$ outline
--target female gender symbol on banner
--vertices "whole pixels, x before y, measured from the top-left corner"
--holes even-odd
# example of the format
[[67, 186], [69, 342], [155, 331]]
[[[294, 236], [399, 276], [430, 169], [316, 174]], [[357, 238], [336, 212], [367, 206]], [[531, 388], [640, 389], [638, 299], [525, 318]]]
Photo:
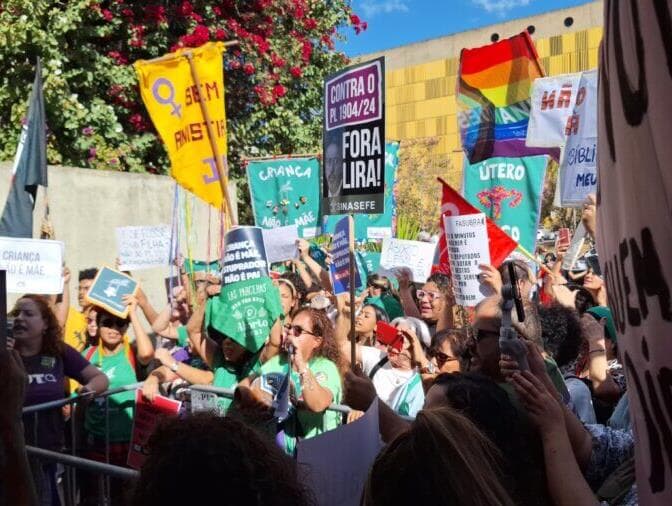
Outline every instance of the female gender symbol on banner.
[[[165, 78], [159, 78], [154, 83], [152, 87], [152, 93], [157, 102], [164, 105], [170, 104], [172, 107], [171, 115], [177, 115], [181, 120], [181, 108], [182, 106], [174, 101], [175, 91], [172, 82]], [[164, 98], [159, 94], [162, 85], [169, 88], [169, 97]]]

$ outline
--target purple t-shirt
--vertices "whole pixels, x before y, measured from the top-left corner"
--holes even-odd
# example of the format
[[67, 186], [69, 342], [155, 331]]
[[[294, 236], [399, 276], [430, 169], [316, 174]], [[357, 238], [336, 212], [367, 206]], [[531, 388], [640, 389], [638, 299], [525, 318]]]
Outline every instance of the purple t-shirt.
[[[65, 378], [71, 378], [81, 383], [85, 382], [82, 376], [82, 371], [90, 364], [82, 355], [69, 345], [65, 344], [62, 356], [54, 357], [40, 354], [30, 357], [22, 357], [23, 362], [28, 376], [28, 384], [25, 397], [24, 406], [29, 406], [65, 398]], [[61, 408], [56, 408], [41, 411], [25, 415], [23, 419], [27, 444], [53, 450], [60, 450], [63, 445], [64, 435], [64, 423]]]

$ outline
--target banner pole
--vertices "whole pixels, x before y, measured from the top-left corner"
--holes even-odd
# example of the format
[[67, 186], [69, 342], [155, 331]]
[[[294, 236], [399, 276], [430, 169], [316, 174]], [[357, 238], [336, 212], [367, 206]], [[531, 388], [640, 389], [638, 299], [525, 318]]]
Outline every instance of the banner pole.
[[348, 230], [349, 252], [349, 284], [350, 306], [350, 331], [351, 353], [351, 366], [354, 367], [356, 363], [356, 346], [355, 323], [355, 278], [356, 270], [354, 246], [354, 219], [351, 213], [348, 218]]
[[186, 52], [185, 55], [189, 63], [191, 72], [192, 78], [196, 87], [199, 91], [197, 94], [198, 100], [206, 126], [208, 136], [218, 173], [218, 179], [225, 202], [231, 225], [236, 227], [238, 218], [233, 215], [233, 210], [228, 190], [228, 171], [225, 171], [217, 146], [216, 139], [207, 106], [202, 96], [200, 79], [195, 66], [192, 52]]
[[517, 244], [517, 249], [526, 257], [530, 260], [535, 263], [544, 271], [549, 275], [553, 275], [552, 271], [527, 250], [519, 244]]

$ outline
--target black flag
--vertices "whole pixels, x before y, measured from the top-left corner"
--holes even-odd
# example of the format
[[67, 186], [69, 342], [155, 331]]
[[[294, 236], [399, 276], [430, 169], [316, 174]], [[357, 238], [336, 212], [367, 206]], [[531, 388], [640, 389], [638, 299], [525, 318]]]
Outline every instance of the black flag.
[[41, 74], [41, 64], [38, 57], [34, 82], [30, 98], [27, 121], [22, 129], [13, 167], [12, 183], [5, 207], [0, 222], [0, 236], [27, 238], [32, 238], [33, 228], [33, 213], [38, 185], [47, 186], [46, 126], [45, 112]]

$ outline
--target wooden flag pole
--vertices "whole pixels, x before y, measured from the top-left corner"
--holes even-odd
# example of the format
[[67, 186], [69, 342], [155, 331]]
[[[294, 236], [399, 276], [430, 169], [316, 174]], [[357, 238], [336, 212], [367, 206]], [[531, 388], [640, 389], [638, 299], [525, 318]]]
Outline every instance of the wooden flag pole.
[[516, 248], [526, 257], [530, 260], [535, 263], [544, 271], [549, 275], [553, 275], [553, 272], [545, 265], [533, 255], [523, 247], [519, 243]]
[[355, 322], [355, 281], [356, 269], [354, 245], [354, 219], [351, 213], [348, 218], [348, 223], [349, 259], [349, 284], [350, 306], [350, 331], [351, 353], [351, 367], [354, 367], [356, 363], [356, 345]]
[[237, 226], [237, 218], [233, 213], [233, 209], [230, 198], [227, 185], [228, 179], [228, 172], [224, 166], [218, 149], [216, 139], [207, 106], [202, 96], [200, 79], [195, 66], [192, 52], [187, 52], [183, 55], [187, 57], [190, 67], [192, 78], [198, 91], [197, 96], [204, 120], [206, 124], [206, 129], [218, 174], [218, 179], [225, 202], [231, 226]]

